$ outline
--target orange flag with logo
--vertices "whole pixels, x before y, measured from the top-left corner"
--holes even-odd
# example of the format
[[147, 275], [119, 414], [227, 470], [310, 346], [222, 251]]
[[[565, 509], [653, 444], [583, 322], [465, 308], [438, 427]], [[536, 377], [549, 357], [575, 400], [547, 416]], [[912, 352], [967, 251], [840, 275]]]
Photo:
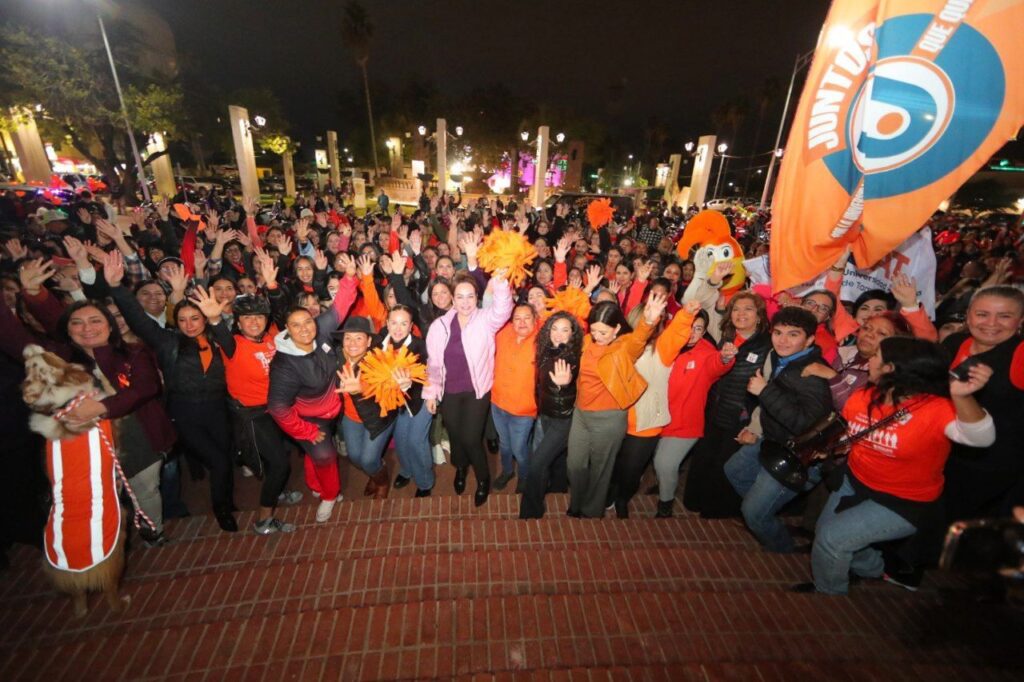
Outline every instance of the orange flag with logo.
[[773, 289], [777, 291], [813, 279], [833, 263], [850, 243], [857, 267], [871, 267], [921, 227], [932, 213], [1024, 125], [1024, 0], [834, 0], [823, 28], [789, 136], [774, 197], [770, 258]]

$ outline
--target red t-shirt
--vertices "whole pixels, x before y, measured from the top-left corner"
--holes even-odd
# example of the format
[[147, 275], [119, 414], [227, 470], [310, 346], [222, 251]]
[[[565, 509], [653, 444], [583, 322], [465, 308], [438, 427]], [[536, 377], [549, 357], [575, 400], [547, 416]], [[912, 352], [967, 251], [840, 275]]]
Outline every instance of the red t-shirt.
[[[945, 434], [946, 426], [957, 418], [952, 400], [933, 396], [920, 403], [915, 404], [908, 415], [872, 432], [865, 438], [854, 443], [848, 460], [850, 472], [862, 483], [874, 490], [912, 501], [929, 502], [938, 498], [942, 491], [944, 482], [943, 469], [953, 444]], [[868, 418], [868, 407], [871, 397], [871, 390], [865, 387], [850, 396], [842, 412], [850, 427], [851, 434], [856, 434], [894, 413], [897, 408], [893, 406], [876, 406], [872, 408], [870, 424]]]

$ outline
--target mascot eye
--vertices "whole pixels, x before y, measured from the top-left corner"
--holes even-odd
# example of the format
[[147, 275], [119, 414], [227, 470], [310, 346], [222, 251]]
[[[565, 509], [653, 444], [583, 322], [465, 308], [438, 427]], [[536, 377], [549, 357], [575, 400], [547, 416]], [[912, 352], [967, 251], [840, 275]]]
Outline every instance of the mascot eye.
[[713, 259], [715, 254], [714, 255], [714, 250], [709, 248], [705, 252], [707, 257]]
[[731, 249], [729, 246], [725, 246], [722, 250], [722, 256], [726, 259], [730, 259], [732, 258], [732, 254]]

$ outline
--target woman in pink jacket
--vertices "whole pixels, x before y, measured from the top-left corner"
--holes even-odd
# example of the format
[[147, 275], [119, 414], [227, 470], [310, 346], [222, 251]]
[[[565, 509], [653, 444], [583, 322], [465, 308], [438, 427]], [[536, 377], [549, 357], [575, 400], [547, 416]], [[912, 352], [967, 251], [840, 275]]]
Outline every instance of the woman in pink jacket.
[[495, 336], [509, 318], [513, 307], [513, 298], [503, 270], [497, 270], [489, 283], [494, 298], [488, 307], [478, 308], [479, 291], [476, 279], [458, 272], [455, 279], [453, 308], [432, 323], [427, 333], [428, 367], [428, 383], [422, 393], [428, 410], [435, 415], [439, 406], [451, 443], [451, 459], [457, 470], [454, 485], [456, 494], [464, 493], [468, 468], [472, 463], [477, 481], [475, 504], [481, 507], [487, 500], [490, 488], [490, 473], [487, 455], [483, 447], [483, 434], [486, 423], [494, 374]]

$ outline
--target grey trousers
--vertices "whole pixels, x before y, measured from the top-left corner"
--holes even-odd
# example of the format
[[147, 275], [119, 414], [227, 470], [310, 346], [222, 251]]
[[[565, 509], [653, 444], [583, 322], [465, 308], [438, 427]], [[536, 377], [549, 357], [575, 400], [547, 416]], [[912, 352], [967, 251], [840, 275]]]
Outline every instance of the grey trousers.
[[570, 491], [569, 511], [590, 518], [601, 518], [605, 511], [607, 495], [616, 457], [627, 428], [627, 414], [626, 410], [584, 411], [577, 408], [574, 412], [568, 440], [567, 466]]
[[657, 477], [659, 489], [659, 502], [669, 502], [674, 499], [678, 485], [680, 465], [699, 438], [687, 438], [667, 437], [663, 436], [657, 446], [654, 457], [654, 465]]
[[160, 491], [160, 475], [163, 462], [162, 458], [129, 479], [129, 483], [141, 508], [156, 526], [156, 533], [162, 532], [163, 528], [162, 507], [162, 499]]

